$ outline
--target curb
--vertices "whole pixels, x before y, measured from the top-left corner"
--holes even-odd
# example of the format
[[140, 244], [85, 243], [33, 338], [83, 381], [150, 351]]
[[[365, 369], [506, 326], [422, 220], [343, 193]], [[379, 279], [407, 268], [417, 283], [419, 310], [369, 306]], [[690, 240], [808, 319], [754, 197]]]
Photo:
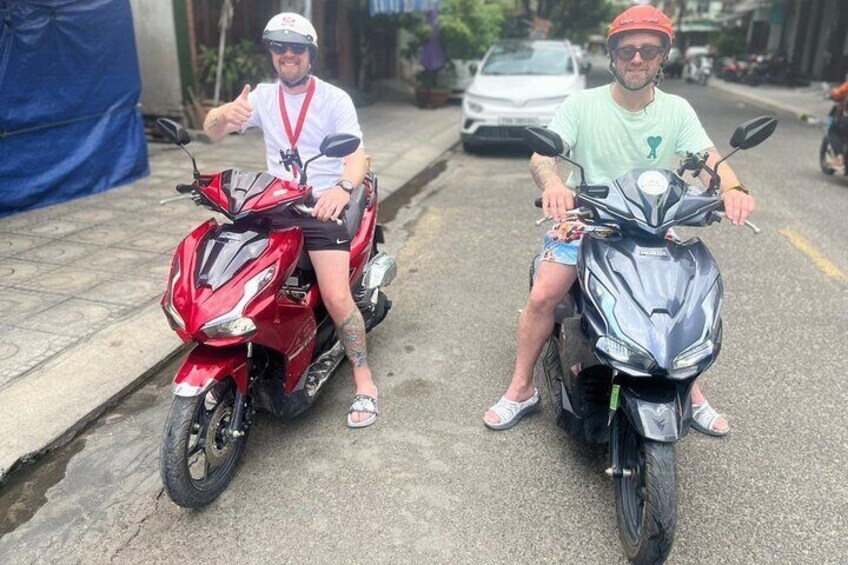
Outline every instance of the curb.
[[[161, 319], [162, 313], [157, 300], [130, 315], [90, 336], [83, 345], [69, 350], [50, 360], [25, 378], [10, 384], [0, 397], [0, 432], [7, 440], [0, 449], [0, 483], [49, 452], [66, 444], [80, 433], [86, 426], [143, 384], [162, 366], [183, 350], [183, 346]], [[73, 387], [56, 386], [73, 378]], [[139, 327], [150, 328], [145, 332], [131, 331]]]
[[807, 110], [793, 105], [771, 100], [765, 97], [759, 96], [744, 89], [727, 85], [722, 81], [714, 79], [708, 82], [708, 86], [743, 99], [749, 102], [769, 109], [791, 114], [801, 121], [808, 125], [819, 126], [821, 123], [821, 118], [811, 113]]

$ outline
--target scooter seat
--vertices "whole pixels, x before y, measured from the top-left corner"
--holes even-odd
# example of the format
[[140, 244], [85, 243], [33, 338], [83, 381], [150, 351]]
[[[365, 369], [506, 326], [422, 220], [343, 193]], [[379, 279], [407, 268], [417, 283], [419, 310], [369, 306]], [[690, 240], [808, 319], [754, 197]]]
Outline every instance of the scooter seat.
[[364, 186], [360, 185], [354, 189], [351, 195], [351, 199], [345, 214], [345, 223], [349, 237], [353, 240], [362, 220], [366, 206], [367, 194]]

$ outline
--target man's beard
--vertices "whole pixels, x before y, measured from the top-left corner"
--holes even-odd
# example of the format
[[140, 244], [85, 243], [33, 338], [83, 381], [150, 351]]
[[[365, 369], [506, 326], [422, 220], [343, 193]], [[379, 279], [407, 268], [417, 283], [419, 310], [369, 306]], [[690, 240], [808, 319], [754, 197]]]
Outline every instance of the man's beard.
[[657, 75], [648, 75], [642, 80], [637, 81], [633, 79], [629, 79], [626, 77], [626, 73], [620, 73], [613, 62], [610, 61], [609, 70], [619, 84], [626, 89], [630, 91], [639, 91], [655, 81]]
[[290, 78], [286, 78], [282, 72], [278, 70], [278, 77], [283, 83], [285, 85], [289, 87], [295, 87], [300, 86], [306, 82], [310, 74], [310, 70], [308, 67], [303, 73], [299, 73], [296, 77]]

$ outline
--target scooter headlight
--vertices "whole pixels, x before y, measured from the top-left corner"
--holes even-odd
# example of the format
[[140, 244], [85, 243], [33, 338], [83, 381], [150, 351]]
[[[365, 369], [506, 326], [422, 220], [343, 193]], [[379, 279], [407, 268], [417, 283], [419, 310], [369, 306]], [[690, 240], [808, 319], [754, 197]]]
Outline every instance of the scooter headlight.
[[185, 323], [175, 306], [173, 302], [173, 296], [176, 285], [181, 276], [181, 269], [178, 256], [173, 260], [171, 275], [167, 298], [162, 306], [171, 327], [175, 330], [178, 328], [185, 330]]
[[613, 296], [596, 277], [590, 274], [588, 281], [589, 291], [598, 308], [601, 312], [608, 325], [607, 330], [610, 335], [601, 337], [597, 342], [595, 347], [612, 359], [629, 367], [648, 371], [655, 363], [653, 357], [641, 348], [624, 341], [625, 337], [616, 319], [614, 311], [616, 302]]
[[628, 366], [645, 370], [649, 370], [654, 363], [652, 357], [648, 354], [618, 340], [609, 336], [604, 336], [599, 338], [596, 344], [596, 348], [614, 360]]
[[249, 280], [244, 287], [244, 294], [232, 310], [210, 321], [201, 328], [205, 335], [210, 338], [240, 337], [250, 335], [256, 331], [255, 323], [249, 318], [243, 316], [244, 310], [249, 301], [253, 299], [257, 294], [273, 280], [277, 268], [273, 264]]
[[696, 365], [713, 353], [715, 347], [713, 342], [709, 339], [688, 349], [677, 356], [674, 360], [671, 368], [676, 371]]
[[202, 329], [208, 338], [213, 338], [240, 337], [253, 334], [256, 330], [255, 324], [251, 318], [247, 317], [240, 317], [235, 319], [214, 324], [207, 324]]

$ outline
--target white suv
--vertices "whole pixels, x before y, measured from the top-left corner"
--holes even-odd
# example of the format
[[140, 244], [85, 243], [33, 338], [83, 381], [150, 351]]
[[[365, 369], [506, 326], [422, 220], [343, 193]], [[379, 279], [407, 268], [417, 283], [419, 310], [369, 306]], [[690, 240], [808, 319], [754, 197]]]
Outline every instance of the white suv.
[[461, 138], [464, 149], [469, 152], [481, 147], [502, 144], [514, 144], [521, 141], [521, 132], [526, 126], [547, 125], [562, 102], [570, 94], [585, 88], [588, 63], [580, 63], [569, 41], [529, 40], [509, 40], [498, 43], [487, 52], [464, 96], [461, 129]]

